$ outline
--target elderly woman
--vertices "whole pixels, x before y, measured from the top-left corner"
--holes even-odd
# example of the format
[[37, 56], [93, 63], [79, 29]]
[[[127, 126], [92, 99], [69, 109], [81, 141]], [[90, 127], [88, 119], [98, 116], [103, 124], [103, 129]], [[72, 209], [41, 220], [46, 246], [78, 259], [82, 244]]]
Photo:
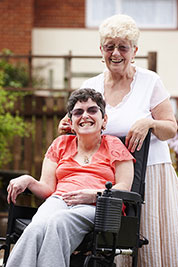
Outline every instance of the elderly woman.
[[71, 253], [78, 247], [86, 233], [92, 230], [95, 213], [95, 209], [96, 195], [98, 191], [103, 191], [108, 180], [114, 184], [113, 189], [130, 190], [133, 179], [133, 157], [122, 143], [117, 137], [108, 136], [101, 135], [101, 130], [106, 127], [107, 118], [105, 111], [105, 103], [101, 94], [92, 89], [82, 89], [73, 93], [69, 99], [68, 106], [68, 115], [70, 118], [70, 125], [76, 135], [61, 136], [54, 140], [47, 152], [43, 164], [41, 178], [39, 182], [29, 175], [24, 175], [18, 178], [11, 180], [8, 189], [8, 202], [15, 201], [18, 194], [28, 188], [39, 197], [48, 199], [42, 204], [33, 218], [32, 223], [27, 227], [11, 253], [6, 266], [9, 267], [68, 267]]
[[[105, 20], [101, 25], [99, 29], [100, 37], [100, 49], [107, 69], [101, 74], [84, 82], [83, 87], [91, 87], [102, 93], [106, 102], [106, 110], [108, 117], [108, 122], [104, 133], [118, 136], [123, 135], [127, 135], [126, 140], [126, 145], [130, 151], [139, 150], [147, 133], [149, 128], [152, 128], [152, 135], [149, 154], [146, 181], [145, 199], [146, 203], [143, 208], [142, 214], [141, 233], [149, 239], [149, 245], [143, 247], [140, 251], [138, 266], [145, 267], [169, 267], [178, 266], [178, 179], [171, 163], [169, 149], [166, 140], [175, 136], [177, 129], [177, 124], [175, 120], [169, 99], [169, 95], [166, 91], [160, 77], [154, 72], [133, 65], [134, 59], [138, 49], [137, 45], [140, 32], [134, 20], [130, 17], [126, 15], [115, 15]], [[60, 131], [64, 132], [69, 130], [68, 119], [66, 116], [59, 126]], [[119, 257], [117, 266], [130, 266], [128, 258]]]

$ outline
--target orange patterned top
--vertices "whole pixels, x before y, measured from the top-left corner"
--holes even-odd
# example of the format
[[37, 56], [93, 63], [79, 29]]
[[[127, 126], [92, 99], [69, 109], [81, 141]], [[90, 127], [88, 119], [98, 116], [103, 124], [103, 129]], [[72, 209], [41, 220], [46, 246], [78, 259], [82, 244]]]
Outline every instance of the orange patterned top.
[[67, 192], [84, 189], [101, 189], [105, 188], [105, 183], [110, 180], [114, 186], [115, 182], [115, 162], [117, 161], [134, 160], [133, 156], [130, 153], [120, 140], [119, 138], [112, 136], [103, 134], [101, 144], [97, 152], [92, 156], [91, 163], [83, 166], [73, 159], [77, 152], [77, 137], [73, 135], [63, 135], [55, 139], [47, 151], [45, 156], [58, 164], [56, 170], [56, 176], [57, 182], [56, 191], [52, 194], [56, 195], [60, 195]]

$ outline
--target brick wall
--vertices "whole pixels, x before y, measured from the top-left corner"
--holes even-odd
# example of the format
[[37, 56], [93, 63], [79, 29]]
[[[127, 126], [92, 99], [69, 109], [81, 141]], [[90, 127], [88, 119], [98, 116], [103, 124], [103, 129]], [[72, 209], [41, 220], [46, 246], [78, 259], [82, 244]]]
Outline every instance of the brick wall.
[[63, 28], [68, 27], [73, 28], [77, 27], [81, 28], [85, 27], [85, 0], [35, 0], [35, 8], [34, 23], [34, 27], [47, 27], [56, 28], [58, 27]]
[[0, 3], [0, 52], [3, 48], [7, 48], [18, 54], [24, 54], [28, 53], [31, 48], [31, 33], [33, 25], [34, 4], [34, 0], [1, 0]]
[[35, 27], [60, 28], [81, 28], [85, 27], [85, 0], [0, 0], [0, 53], [3, 48], [7, 48], [11, 50], [16, 54], [27, 54], [31, 49], [32, 28]]

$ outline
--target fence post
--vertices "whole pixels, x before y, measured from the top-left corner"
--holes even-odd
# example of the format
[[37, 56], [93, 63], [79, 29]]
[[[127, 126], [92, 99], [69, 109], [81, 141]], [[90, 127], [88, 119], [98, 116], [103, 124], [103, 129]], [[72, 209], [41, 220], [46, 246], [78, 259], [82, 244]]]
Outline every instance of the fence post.
[[71, 67], [72, 53], [73, 52], [69, 51], [69, 55], [64, 58], [64, 87], [66, 90], [67, 91], [69, 90], [70, 92], [71, 88]]
[[28, 86], [31, 87], [32, 87], [32, 55], [30, 50], [29, 52], [28, 59], [29, 71], [28, 69], [29, 73], [29, 82]]
[[157, 52], [148, 52], [148, 69], [153, 71], [156, 72], [157, 72]]

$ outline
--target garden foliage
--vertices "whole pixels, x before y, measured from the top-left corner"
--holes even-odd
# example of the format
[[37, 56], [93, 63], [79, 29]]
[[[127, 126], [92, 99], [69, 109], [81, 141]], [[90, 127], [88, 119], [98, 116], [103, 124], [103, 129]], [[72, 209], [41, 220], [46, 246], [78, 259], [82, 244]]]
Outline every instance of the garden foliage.
[[13, 140], [13, 136], [21, 136], [28, 135], [29, 129], [28, 125], [24, 122], [23, 118], [18, 115], [18, 112], [14, 112], [14, 106], [17, 98], [24, 96], [24, 93], [20, 92], [20, 88], [17, 92], [10, 91], [3, 89], [6, 87], [10, 87], [21, 88], [25, 86], [27, 82], [28, 78], [28, 74], [23, 66], [13, 64], [4, 59], [0, 60], [0, 167], [1, 167], [11, 160], [11, 155], [10, 146]]

